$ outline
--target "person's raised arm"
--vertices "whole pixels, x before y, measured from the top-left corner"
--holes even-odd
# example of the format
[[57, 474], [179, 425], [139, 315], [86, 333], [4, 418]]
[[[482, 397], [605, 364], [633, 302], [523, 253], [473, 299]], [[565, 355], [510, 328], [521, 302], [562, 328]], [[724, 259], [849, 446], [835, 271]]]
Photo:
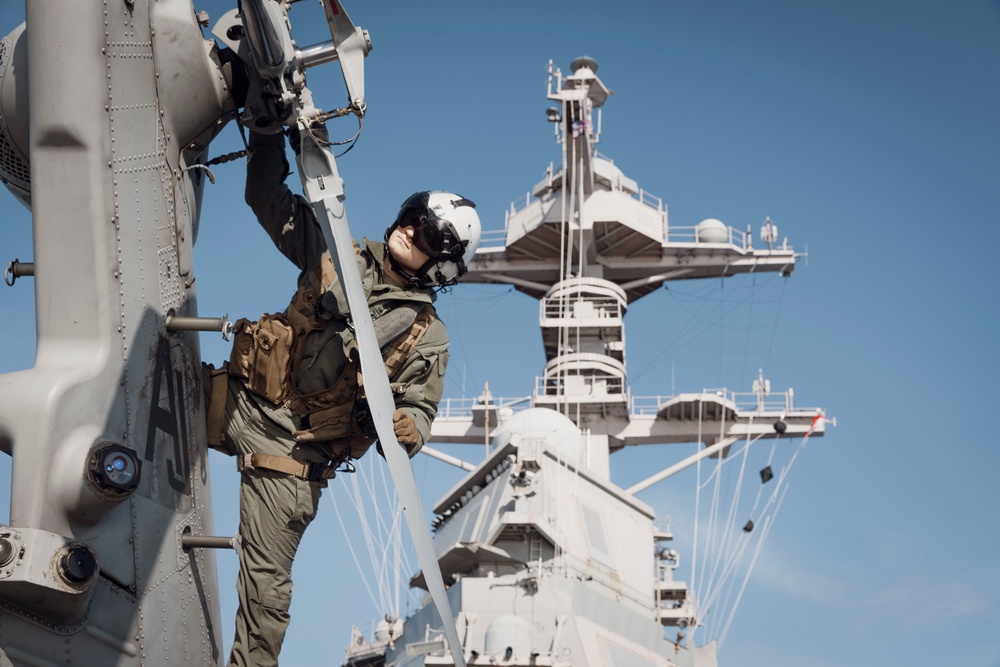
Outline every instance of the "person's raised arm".
[[261, 225], [266, 231], [278, 249], [300, 269], [307, 270], [318, 263], [326, 245], [312, 208], [304, 198], [292, 192], [285, 183], [290, 170], [285, 154], [285, 143], [283, 134], [265, 134], [250, 132], [245, 199]]

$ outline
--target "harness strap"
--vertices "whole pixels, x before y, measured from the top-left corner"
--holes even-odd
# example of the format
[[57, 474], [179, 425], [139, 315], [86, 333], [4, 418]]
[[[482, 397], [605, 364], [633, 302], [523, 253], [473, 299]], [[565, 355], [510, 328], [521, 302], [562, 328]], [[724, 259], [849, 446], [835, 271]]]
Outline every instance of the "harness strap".
[[313, 463], [303, 462], [292, 458], [258, 453], [237, 455], [237, 469], [240, 473], [249, 468], [266, 469], [291, 475], [310, 482], [319, 482], [334, 478], [336, 474], [336, 466], [333, 462], [325, 463]]
[[424, 308], [424, 304], [409, 302], [405, 302], [389, 310], [373, 321], [377, 341], [381, 350], [385, 351], [386, 347], [410, 329], [416, 320], [418, 315]]
[[391, 347], [383, 351], [383, 357], [387, 375], [390, 380], [394, 379], [397, 374], [437, 317], [435, 308], [428, 304], [421, 308], [407, 332], [405, 337], [400, 340], [398, 336]]

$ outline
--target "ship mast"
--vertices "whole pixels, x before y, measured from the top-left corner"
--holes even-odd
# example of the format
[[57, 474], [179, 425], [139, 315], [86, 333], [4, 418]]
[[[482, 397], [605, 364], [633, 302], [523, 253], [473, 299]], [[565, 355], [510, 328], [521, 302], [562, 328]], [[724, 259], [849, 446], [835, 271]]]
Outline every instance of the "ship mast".
[[[601, 108], [611, 93], [597, 76], [595, 60], [584, 56], [573, 61], [570, 77], [549, 64], [548, 116], [562, 151], [562, 163], [549, 165], [542, 180], [505, 213], [504, 245], [480, 248], [463, 282], [506, 284], [539, 299], [539, 317], [546, 363], [530, 397], [506, 400], [486, 394], [471, 404], [466, 400], [443, 400], [432, 428], [431, 443], [481, 443], [503, 427], [504, 419], [521, 407], [548, 408], [568, 417], [581, 433], [581, 455], [574, 465], [596, 486], [613, 491], [624, 507], [639, 504], [633, 495], [709, 457], [724, 459], [736, 443], [824, 435], [825, 421], [822, 409], [795, 407], [792, 390], [774, 393], [761, 375], [757, 392], [735, 393], [725, 389], [703, 389], [671, 396], [632, 397], [627, 382], [624, 317], [630, 303], [656, 291], [666, 281], [727, 277], [742, 273], [767, 272], [790, 276], [799, 255], [784, 241], [778, 242], [776, 226], [767, 218], [760, 231], [764, 247], [755, 249], [750, 228], [740, 232], [713, 218], [688, 226], [671, 225], [663, 200], [645, 191], [595, 148], [599, 140]], [[699, 451], [624, 490], [610, 484], [610, 454], [629, 445], [656, 445], [700, 442]], [[656, 617], [662, 625], [684, 628], [699, 624], [702, 614], [684, 582], [674, 580], [675, 551], [656, 548], [659, 577], [655, 594]], [[485, 462], [437, 506], [434, 526], [446, 532], [445, 542], [457, 540], [463, 544], [472, 537], [452, 526], [453, 519], [490, 479], [477, 480], [478, 473], [491, 468], [508, 450], [494, 442], [494, 449]], [[550, 516], [519, 508], [504, 515], [502, 523], [553, 544], [557, 554], [565, 540], [550, 534]], [[445, 576], [470, 570], [469, 564], [448, 552], [439, 556]], [[517, 470], [534, 471], [537, 465], [530, 448], [517, 454]], [[653, 543], [672, 539], [669, 534], [654, 532]], [[433, 448], [425, 447], [426, 454], [439, 455]]]
[[[565, 77], [550, 62], [548, 99], [556, 104], [546, 111], [562, 150], [562, 165], [549, 165], [544, 177], [525, 198], [511, 205], [506, 214], [505, 246], [480, 249], [464, 281], [508, 284], [540, 300], [540, 325], [547, 360], [543, 373], [536, 381], [532, 399], [533, 406], [554, 408], [571, 418], [587, 436], [587, 468], [606, 479], [609, 474], [609, 453], [630, 444], [704, 441], [707, 446], [721, 438], [698, 433], [681, 415], [712, 414], [734, 426], [741, 408], [729, 394], [691, 395], [670, 405], [656, 405], [656, 415], [640, 414], [628, 392], [623, 318], [630, 303], [654, 291], [666, 281], [725, 276], [753, 272], [775, 272], [790, 276], [799, 255], [785, 242], [777, 244], [776, 227], [768, 220], [765, 225], [767, 248], [754, 248], [751, 230], [739, 231], [712, 218], [687, 227], [671, 225], [663, 201], [647, 192], [595, 148], [599, 140], [601, 108], [611, 93], [597, 75], [598, 63], [585, 56], [571, 62], [572, 74]], [[454, 425], [446, 425], [447, 415], [440, 415], [433, 434], [438, 441], [462, 442]], [[804, 433], [817, 411], [806, 411], [800, 416], [781, 406], [789, 425]], [[736, 437], [748, 435], [727, 427], [721, 434]], [[790, 405], [791, 395], [781, 396]]]

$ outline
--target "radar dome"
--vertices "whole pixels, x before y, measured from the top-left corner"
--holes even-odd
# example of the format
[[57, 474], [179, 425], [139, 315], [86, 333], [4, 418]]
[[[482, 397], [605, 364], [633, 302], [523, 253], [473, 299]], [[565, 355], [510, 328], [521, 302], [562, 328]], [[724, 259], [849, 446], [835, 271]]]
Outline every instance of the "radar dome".
[[403, 623], [401, 619], [397, 618], [391, 620], [384, 618], [375, 626], [375, 639], [378, 641], [386, 641], [394, 639], [402, 635], [403, 628]]
[[485, 655], [493, 659], [510, 660], [514, 658], [528, 658], [532, 650], [532, 638], [531, 625], [527, 620], [511, 614], [506, 614], [498, 617], [491, 622], [486, 631], [484, 641]]
[[729, 231], [726, 225], [722, 221], [712, 218], [701, 221], [695, 228], [697, 241], [701, 243], [725, 243], [729, 241]]
[[561, 413], [545, 408], [531, 408], [516, 413], [500, 426], [494, 436], [493, 442], [494, 446], [508, 442], [514, 433], [523, 439], [544, 441], [546, 448], [565, 461], [575, 463], [584, 462], [585, 446], [578, 427], [567, 417]]

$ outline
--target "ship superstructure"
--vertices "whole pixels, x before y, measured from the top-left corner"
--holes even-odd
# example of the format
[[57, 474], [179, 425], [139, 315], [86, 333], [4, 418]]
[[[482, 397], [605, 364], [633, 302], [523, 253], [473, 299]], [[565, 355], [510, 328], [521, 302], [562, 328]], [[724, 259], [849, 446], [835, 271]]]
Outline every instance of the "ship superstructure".
[[[684, 640], [684, 630], [700, 623], [698, 600], [685, 582], [674, 580], [680, 556], [670, 545], [671, 534], [656, 529], [654, 510], [634, 494], [703, 459], [726, 457], [735, 445], [780, 437], [792, 439], [822, 435], [826, 425], [821, 409], [794, 407], [792, 392], [772, 392], [762, 374], [748, 395], [713, 389], [649, 399], [631, 396], [627, 382], [624, 316], [629, 305], [667, 282], [762, 271], [791, 275], [799, 255], [785, 242], [778, 243], [776, 227], [767, 219], [760, 231], [761, 247], [754, 247], [752, 231], [737, 231], [712, 218], [690, 227], [671, 226], [666, 206], [595, 150], [600, 128], [600, 108], [611, 94], [597, 76], [597, 62], [587, 57], [576, 59], [567, 78], [550, 64], [549, 115], [562, 149], [562, 163], [549, 165], [541, 182], [507, 212], [503, 244], [480, 249], [465, 281], [506, 284], [537, 298], [546, 363], [530, 397], [443, 401], [433, 428], [431, 443], [492, 443], [489, 455], [434, 507], [435, 548], [469, 664], [536, 665], [717, 665], [716, 647], [711, 641], [700, 647]], [[404, 622], [382, 623], [374, 638], [355, 635], [345, 665], [450, 665], [434, 608], [427, 604]], [[629, 445], [701, 443], [699, 451], [625, 490], [610, 482], [610, 454]], [[416, 573], [410, 584], [423, 587], [423, 573]]]

